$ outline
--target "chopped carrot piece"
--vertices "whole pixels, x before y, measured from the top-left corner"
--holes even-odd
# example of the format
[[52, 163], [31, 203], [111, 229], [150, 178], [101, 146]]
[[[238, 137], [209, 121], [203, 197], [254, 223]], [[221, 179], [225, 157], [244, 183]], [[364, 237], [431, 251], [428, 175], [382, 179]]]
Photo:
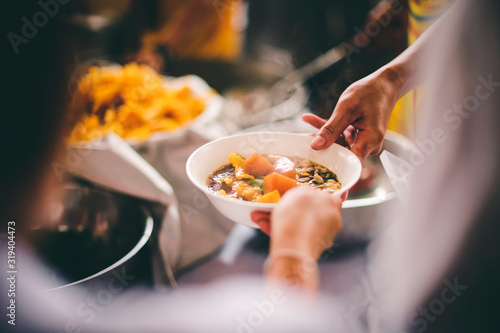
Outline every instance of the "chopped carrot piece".
[[272, 164], [267, 161], [266, 159], [256, 152], [254, 152], [247, 158], [243, 166], [243, 169], [245, 173], [258, 177], [264, 176], [272, 172], [273, 172], [274, 168]]
[[285, 176], [277, 173], [273, 173], [264, 177], [263, 184], [263, 188], [264, 194], [270, 193], [276, 189], [282, 197], [289, 189], [290, 189], [298, 185], [296, 181]]
[[273, 190], [273, 191], [263, 195], [259, 197], [256, 201], [256, 202], [269, 203], [278, 203], [281, 197], [278, 191], [277, 190]]
[[282, 157], [276, 161], [274, 165], [274, 172], [281, 174], [295, 180], [296, 176], [296, 172], [294, 164], [291, 160], [286, 157]]

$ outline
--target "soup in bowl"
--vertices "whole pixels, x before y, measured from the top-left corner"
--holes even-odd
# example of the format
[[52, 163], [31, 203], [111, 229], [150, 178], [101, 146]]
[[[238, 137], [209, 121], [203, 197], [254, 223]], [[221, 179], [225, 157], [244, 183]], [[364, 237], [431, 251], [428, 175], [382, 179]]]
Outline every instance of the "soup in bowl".
[[311, 186], [317, 189], [330, 192], [334, 195], [340, 196], [351, 188], [358, 181], [361, 171], [361, 164], [358, 158], [346, 148], [335, 144], [324, 150], [319, 151], [309, 148], [313, 137], [306, 135], [275, 132], [248, 133], [222, 138], [206, 144], [195, 151], [187, 161], [186, 170], [189, 178], [195, 186], [201, 190], [221, 213], [235, 222], [254, 227], [258, 227], [251, 219], [250, 215], [253, 210], [272, 211], [280, 199], [290, 189], [297, 186]]

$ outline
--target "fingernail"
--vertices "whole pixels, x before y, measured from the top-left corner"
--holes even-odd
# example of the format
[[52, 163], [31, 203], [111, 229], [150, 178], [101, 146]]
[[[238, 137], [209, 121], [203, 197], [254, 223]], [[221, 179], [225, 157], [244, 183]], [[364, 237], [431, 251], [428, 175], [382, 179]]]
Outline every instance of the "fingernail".
[[312, 144], [313, 145], [318, 147], [322, 147], [326, 142], [326, 140], [323, 136], [319, 135], [318, 135], [313, 139]]

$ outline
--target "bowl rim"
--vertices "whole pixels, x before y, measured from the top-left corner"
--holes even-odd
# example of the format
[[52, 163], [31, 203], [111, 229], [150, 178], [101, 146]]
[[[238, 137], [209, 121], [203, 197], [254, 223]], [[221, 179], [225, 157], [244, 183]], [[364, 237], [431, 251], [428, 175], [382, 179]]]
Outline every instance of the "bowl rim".
[[[230, 138], [249, 136], [257, 134], [261, 135], [262, 134], [284, 135], [300, 137], [308, 137], [308, 135], [286, 132], [251, 132], [227, 136], [211, 141], [197, 148], [189, 157], [186, 163], [186, 171], [188, 178], [191, 182], [193, 184], [205, 194], [218, 199], [235, 204], [235, 200], [244, 206], [251, 207], [257, 209], [269, 210], [273, 208], [277, 207], [278, 203], [265, 203], [246, 201], [222, 196], [210, 191], [204, 186], [199, 183], [190, 172], [190, 167], [195, 156], [198, 152], [206, 147], [206, 146], [214, 144], [220, 141], [228, 140]], [[350, 155], [355, 157], [358, 165], [359, 166], [356, 178], [350, 186], [343, 187], [338, 191], [331, 194], [339, 197], [343, 193], [351, 188], [358, 180], [361, 174], [361, 162], [357, 156], [345, 147], [334, 142], [331, 146], [335, 145], [344, 150]]]

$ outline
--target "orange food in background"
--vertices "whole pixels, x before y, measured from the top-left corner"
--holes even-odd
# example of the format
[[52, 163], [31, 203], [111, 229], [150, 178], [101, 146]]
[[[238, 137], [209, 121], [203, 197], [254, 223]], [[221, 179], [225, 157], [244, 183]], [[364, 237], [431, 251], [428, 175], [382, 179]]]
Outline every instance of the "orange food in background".
[[139, 140], [145, 140], [155, 131], [173, 131], [190, 122], [203, 112], [206, 106], [205, 97], [201, 97], [194, 94], [189, 87], [173, 88], [164, 87], [166, 79], [147, 66], [133, 63], [122, 67], [92, 67], [89, 71], [79, 82], [73, 100], [75, 108], [82, 108], [84, 115], [74, 128], [69, 138], [69, 143], [83, 143], [96, 140], [112, 132], [123, 138], [131, 138]]

